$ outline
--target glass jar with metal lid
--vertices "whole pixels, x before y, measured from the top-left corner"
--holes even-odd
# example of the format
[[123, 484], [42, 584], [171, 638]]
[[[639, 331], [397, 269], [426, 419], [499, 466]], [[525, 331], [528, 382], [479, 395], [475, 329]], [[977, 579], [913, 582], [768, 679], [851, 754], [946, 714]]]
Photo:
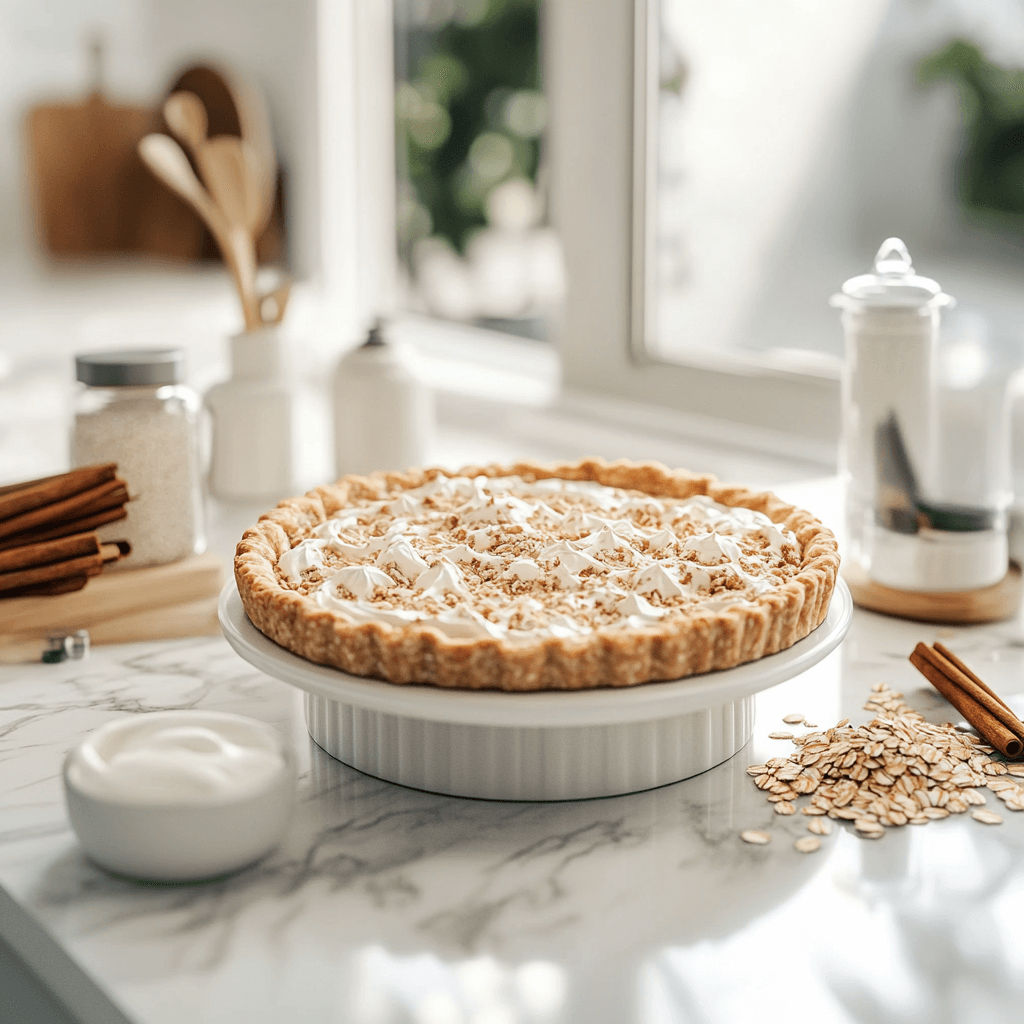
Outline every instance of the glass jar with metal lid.
[[76, 395], [71, 443], [72, 466], [116, 461], [120, 478], [125, 479], [130, 497], [127, 520], [101, 528], [131, 542], [130, 566], [170, 563], [205, 549], [198, 449], [199, 398], [183, 383], [183, 353], [177, 348], [86, 353], [76, 356], [76, 377], [82, 386]]

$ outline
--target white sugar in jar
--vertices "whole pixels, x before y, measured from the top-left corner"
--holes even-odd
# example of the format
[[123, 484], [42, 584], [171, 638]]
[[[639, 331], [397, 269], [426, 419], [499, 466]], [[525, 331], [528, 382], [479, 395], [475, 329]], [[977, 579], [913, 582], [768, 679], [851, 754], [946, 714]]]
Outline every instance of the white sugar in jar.
[[204, 551], [197, 427], [199, 401], [195, 393], [181, 383], [183, 355], [180, 350], [133, 350], [84, 354], [76, 357], [76, 376], [82, 387], [76, 396], [70, 458], [73, 466], [116, 461], [120, 478], [125, 480], [130, 498], [127, 519], [99, 528], [101, 539], [127, 539], [133, 547], [127, 567], [167, 563]]

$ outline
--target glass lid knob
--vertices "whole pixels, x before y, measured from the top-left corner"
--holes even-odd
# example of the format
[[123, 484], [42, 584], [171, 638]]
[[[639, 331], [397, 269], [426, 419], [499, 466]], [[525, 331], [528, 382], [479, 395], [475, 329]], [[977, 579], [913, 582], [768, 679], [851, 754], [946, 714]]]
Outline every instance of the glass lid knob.
[[904, 242], [899, 237], [890, 237], [883, 242], [875, 257], [873, 267], [876, 274], [887, 277], [892, 276], [905, 277], [913, 274], [912, 261], [908, 250]]

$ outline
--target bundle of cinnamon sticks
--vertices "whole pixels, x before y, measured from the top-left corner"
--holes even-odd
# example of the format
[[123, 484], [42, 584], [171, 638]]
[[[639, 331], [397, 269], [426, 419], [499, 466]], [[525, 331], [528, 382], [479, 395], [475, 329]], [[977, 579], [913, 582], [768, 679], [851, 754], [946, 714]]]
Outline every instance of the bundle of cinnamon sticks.
[[0, 488], [0, 598], [33, 595], [66, 593], [83, 588], [90, 577], [102, 571], [104, 564], [128, 555], [130, 547], [125, 540], [103, 545], [94, 531], [99, 526], [127, 518], [128, 487], [116, 475], [116, 463], [78, 468], [68, 473]]
[[989, 744], [1011, 758], [1017, 758], [1024, 754], [1024, 725], [1003, 700], [952, 652], [938, 642], [931, 647], [919, 642], [909, 660], [963, 716]]

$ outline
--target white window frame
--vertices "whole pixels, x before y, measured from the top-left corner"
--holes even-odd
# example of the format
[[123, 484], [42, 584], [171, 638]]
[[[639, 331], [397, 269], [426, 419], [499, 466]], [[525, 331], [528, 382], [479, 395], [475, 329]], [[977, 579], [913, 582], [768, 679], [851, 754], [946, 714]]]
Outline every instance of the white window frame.
[[681, 414], [692, 431], [711, 432], [722, 422], [733, 440], [832, 463], [839, 432], [839, 380], [829, 372], [797, 372], [761, 359], [698, 352], [679, 363], [652, 358], [645, 344], [645, 315], [651, 286], [652, 204], [646, 202], [656, 176], [656, 142], [645, 121], [657, 98], [657, 66], [646, 55], [658, 53], [658, 0], [546, 0], [544, 29], [545, 81], [550, 113], [548, 136], [552, 215], [565, 251], [568, 292], [558, 337], [566, 396], [607, 396]]
[[394, 94], [394, 25], [392, 0], [316, 0], [317, 37], [317, 81], [316, 96], [318, 132], [319, 284], [328, 307], [328, 317], [337, 333], [353, 343], [374, 317], [394, 311], [397, 283]]
[[[544, 82], [550, 113], [546, 144], [552, 219], [562, 239], [569, 291], [555, 332], [563, 376], [558, 404], [565, 410], [669, 433], [701, 437], [833, 465], [839, 431], [839, 382], [835, 373], [796, 371], [756, 355], [746, 358], [697, 349], [684, 363], [654, 359], [645, 346], [645, 294], [650, 287], [651, 205], [646, 201], [656, 170], [653, 134], [646, 130], [646, 116], [656, 98], [657, 68], [646, 60], [648, 52], [657, 53], [658, 0], [544, 0], [542, 31]], [[353, 332], [379, 311], [394, 309], [396, 290], [393, 16], [392, 0], [316, 0], [318, 15], [321, 231], [322, 275], [333, 302]]]

